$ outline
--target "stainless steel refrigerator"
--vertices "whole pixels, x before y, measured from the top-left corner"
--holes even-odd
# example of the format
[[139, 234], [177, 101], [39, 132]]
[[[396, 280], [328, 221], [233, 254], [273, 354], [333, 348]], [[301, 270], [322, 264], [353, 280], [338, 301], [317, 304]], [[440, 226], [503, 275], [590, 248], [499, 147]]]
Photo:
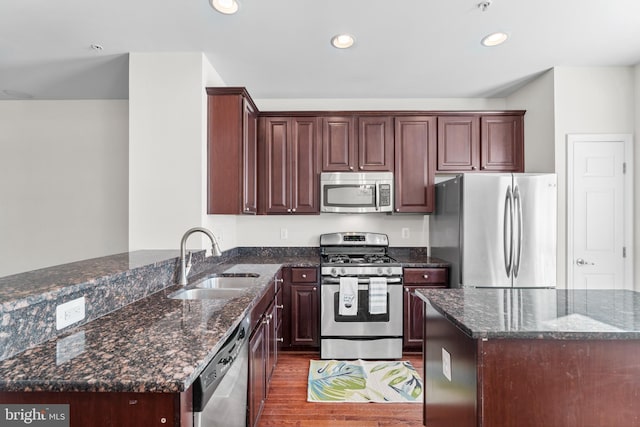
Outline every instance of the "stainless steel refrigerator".
[[555, 174], [469, 173], [436, 184], [436, 210], [429, 220], [429, 235], [431, 255], [451, 262], [450, 278], [451, 287], [556, 287], [556, 233], [557, 191]]

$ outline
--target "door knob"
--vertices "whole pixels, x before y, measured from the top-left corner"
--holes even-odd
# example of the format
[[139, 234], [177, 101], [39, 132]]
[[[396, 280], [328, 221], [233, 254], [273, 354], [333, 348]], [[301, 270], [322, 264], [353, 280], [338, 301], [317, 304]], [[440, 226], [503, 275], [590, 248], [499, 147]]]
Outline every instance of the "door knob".
[[584, 259], [580, 258], [579, 257], [576, 261], [576, 263], [578, 266], [595, 265], [595, 263], [586, 261]]

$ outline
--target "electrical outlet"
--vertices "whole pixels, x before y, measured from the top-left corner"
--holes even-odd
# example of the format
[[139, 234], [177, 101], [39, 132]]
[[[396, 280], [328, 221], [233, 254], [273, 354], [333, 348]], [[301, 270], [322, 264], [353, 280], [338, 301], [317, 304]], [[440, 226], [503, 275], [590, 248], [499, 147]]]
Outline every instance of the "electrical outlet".
[[288, 229], [286, 228], [281, 228], [280, 231], [280, 236], [281, 240], [285, 240], [288, 239]]
[[84, 296], [79, 298], [75, 299], [59, 305], [56, 308], [56, 329], [59, 330], [64, 328], [85, 318], [85, 300]]
[[402, 228], [402, 238], [404, 239], [408, 239], [410, 236], [410, 229], [408, 228]]
[[445, 377], [450, 381], [452, 381], [451, 368], [451, 359], [449, 351], [448, 353], [443, 347], [442, 349], [442, 370]]

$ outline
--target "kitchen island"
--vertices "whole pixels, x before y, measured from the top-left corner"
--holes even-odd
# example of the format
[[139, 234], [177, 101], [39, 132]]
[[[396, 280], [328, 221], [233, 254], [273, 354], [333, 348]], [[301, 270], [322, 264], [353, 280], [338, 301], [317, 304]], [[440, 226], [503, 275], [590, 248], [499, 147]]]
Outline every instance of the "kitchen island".
[[517, 289], [460, 289], [434, 290], [420, 289], [415, 293], [425, 301], [424, 327], [425, 405], [425, 420], [428, 427], [451, 426], [640, 426], [640, 294], [630, 291], [595, 290]]

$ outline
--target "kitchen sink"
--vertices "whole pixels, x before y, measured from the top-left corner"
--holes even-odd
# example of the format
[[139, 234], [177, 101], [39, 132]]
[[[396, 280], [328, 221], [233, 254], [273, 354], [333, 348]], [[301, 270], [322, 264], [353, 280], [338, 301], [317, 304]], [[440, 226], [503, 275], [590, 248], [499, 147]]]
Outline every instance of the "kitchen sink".
[[241, 295], [244, 293], [244, 289], [220, 289], [222, 288], [212, 289], [191, 288], [187, 289], [181, 289], [168, 295], [169, 298], [176, 299], [181, 299], [208, 300], [215, 299], [224, 300], [233, 298]]
[[264, 284], [262, 281], [254, 280], [260, 276], [254, 273], [224, 273], [218, 274], [211, 275], [193, 284], [196, 288], [209, 289], [244, 289], [252, 287], [260, 286]]

